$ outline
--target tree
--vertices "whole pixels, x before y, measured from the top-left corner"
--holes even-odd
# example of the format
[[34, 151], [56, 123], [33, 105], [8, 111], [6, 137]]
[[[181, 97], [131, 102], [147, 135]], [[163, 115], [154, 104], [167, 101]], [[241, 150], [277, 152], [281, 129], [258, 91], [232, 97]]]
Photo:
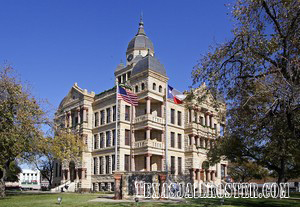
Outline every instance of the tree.
[[[6, 176], [5, 181], [8, 182], [17, 182], [19, 179], [18, 174], [22, 172], [21, 168], [18, 165], [16, 161], [12, 161], [14, 162], [11, 162], [7, 171], [6, 172]], [[3, 173], [2, 169], [0, 167], [0, 177], [2, 177]]]
[[10, 165], [13, 162], [18, 158], [25, 157], [29, 153], [35, 150], [36, 145], [33, 145], [42, 138], [42, 134], [41, 126], [46, 121], [44, 116], [45, 114], [33, 96], [31, 95], [29, 90], [21, 84], [20, 80], [16, 78], [11, 67], [7, 66], [0, 71], [0, 153], [0, 167], [2, 171], [2, 176], [0, 180], [0, 198], [5, 196], [5, 182]]
[[243, 182], [248, 182], [253, 179], [261, 179], [265, 178], [268, 174], [268, 171], [260, 166], [254, 163], [250, 162], [245, 162], [241, 163], [233, 163], [228, 166], [228, 174], [233, 178], [235, 182], [240, 182], [245, 183]]
[[296, 0], [282, 0], [278, 1], [268, 0], [237, 0], [233, 7], [232, 14], [236, 24], [233, 30], [234, 38], [224, 44], [217, 45], [213, 51], [204, 56], [193, 70], [194, 84], [205, 82], [209, 91], [215, 96], [224, 96], [227, 104], [227, 123], [225, 137], [218, 140], [218, 145], [209, 152], [210, 162], [217, 162], [222, 155], [233, 162], [242, 163], [249, 160], [276, 173], [279, 183], [298, 176], [300, 172], [300, 71], [299, 49], [300, 45], [300, 2]]
[[68, 160], [72, 159], [77, 160], [83, 148], [83, 143], [80, 137], [77, 133], [60, 129], [53, 127], [54, 135], [53, 137], [50, 136], [45, 138], [38, 143], [37, 144], [37, 150], [32, 155], [28, 157], [27, 161], [33, 164], [35, 168], [39, 170], [43, 178], [47, 179], [49, 183], [49, 187], [52, 187], [54, 165], [55, 161], [59, 161]]

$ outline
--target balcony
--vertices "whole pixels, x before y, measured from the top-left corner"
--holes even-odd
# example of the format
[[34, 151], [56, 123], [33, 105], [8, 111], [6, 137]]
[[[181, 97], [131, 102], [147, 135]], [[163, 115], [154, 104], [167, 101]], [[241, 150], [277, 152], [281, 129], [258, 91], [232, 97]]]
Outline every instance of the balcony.
[[143, 127], [147, 126], [155, 128], [160, 130], [163, 129], [165, 123], [165, 119], [161, 117], [155, 116], [151, 114], [146, 114], [136, 117], [134, 121], [136, 128]]
[[156, 140], [141, 140], [143, 141], [139, 141], [135, 142], [135, 148], [149, 147], [159, 149], [163, 149], [163, 143]]

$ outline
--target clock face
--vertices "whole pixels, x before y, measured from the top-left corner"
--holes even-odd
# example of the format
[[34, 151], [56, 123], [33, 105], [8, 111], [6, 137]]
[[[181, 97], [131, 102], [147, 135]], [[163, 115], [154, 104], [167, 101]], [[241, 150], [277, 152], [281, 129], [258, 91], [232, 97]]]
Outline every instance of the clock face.
[[129, 62], [133, 59], [133, 55], [131, 53], [129, 56], [128, 54], [127, 61]]

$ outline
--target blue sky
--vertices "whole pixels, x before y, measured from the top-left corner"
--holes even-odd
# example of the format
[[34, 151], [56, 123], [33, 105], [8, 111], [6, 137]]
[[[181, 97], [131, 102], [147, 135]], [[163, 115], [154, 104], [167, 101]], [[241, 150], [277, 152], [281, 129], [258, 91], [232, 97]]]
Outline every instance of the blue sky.
[[114, 83], [114, 70], [122, 58], [125, 62], [125, 54], [128, 43], [133, 38], [137, 31], [140, 12], [143, 11], [146, 35], [153, 41], [156, 56], [167, 70], [170, 85], [180, 90], [188, 89], [192, 82], [191, 75], [192, 69], [202, 55], [209, 51], [209, 46], [226, 41], [232, 37], [231, 31], [233, 23], [231, 22], [230, 11], [225, 5], [231, 0], [198, 0], [172, 1], [166, 0], [162, 1], [150, 0], [146, 1], [140, 0], [107, 1], [93, 0], [17, 0], [0, 0], [0, 23], [1, 27], [0, 40], [0, 62], [1, 66], [6, 61], [14, 67], [20, 75], [23, 81], [29, 82], [32, 87], [33, 94], [39, 99], [47, 99], [55, 109], [76, 81], [80, 87], [98, 93], [112, 87]]

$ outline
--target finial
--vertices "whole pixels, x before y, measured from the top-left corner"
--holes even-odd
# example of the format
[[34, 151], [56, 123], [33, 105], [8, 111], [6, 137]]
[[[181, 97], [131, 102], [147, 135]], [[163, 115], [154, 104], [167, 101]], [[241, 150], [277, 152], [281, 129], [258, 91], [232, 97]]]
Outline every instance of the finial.
[[140, 19], [138, 31], [137, 35], [145, 35], [146, 36], [144, 29], [143, 17], [143, 13], [141, 11], [140, 18]]
[[143, 12], [141, 10], [140, 19], [140, 24], [143, 24]]

